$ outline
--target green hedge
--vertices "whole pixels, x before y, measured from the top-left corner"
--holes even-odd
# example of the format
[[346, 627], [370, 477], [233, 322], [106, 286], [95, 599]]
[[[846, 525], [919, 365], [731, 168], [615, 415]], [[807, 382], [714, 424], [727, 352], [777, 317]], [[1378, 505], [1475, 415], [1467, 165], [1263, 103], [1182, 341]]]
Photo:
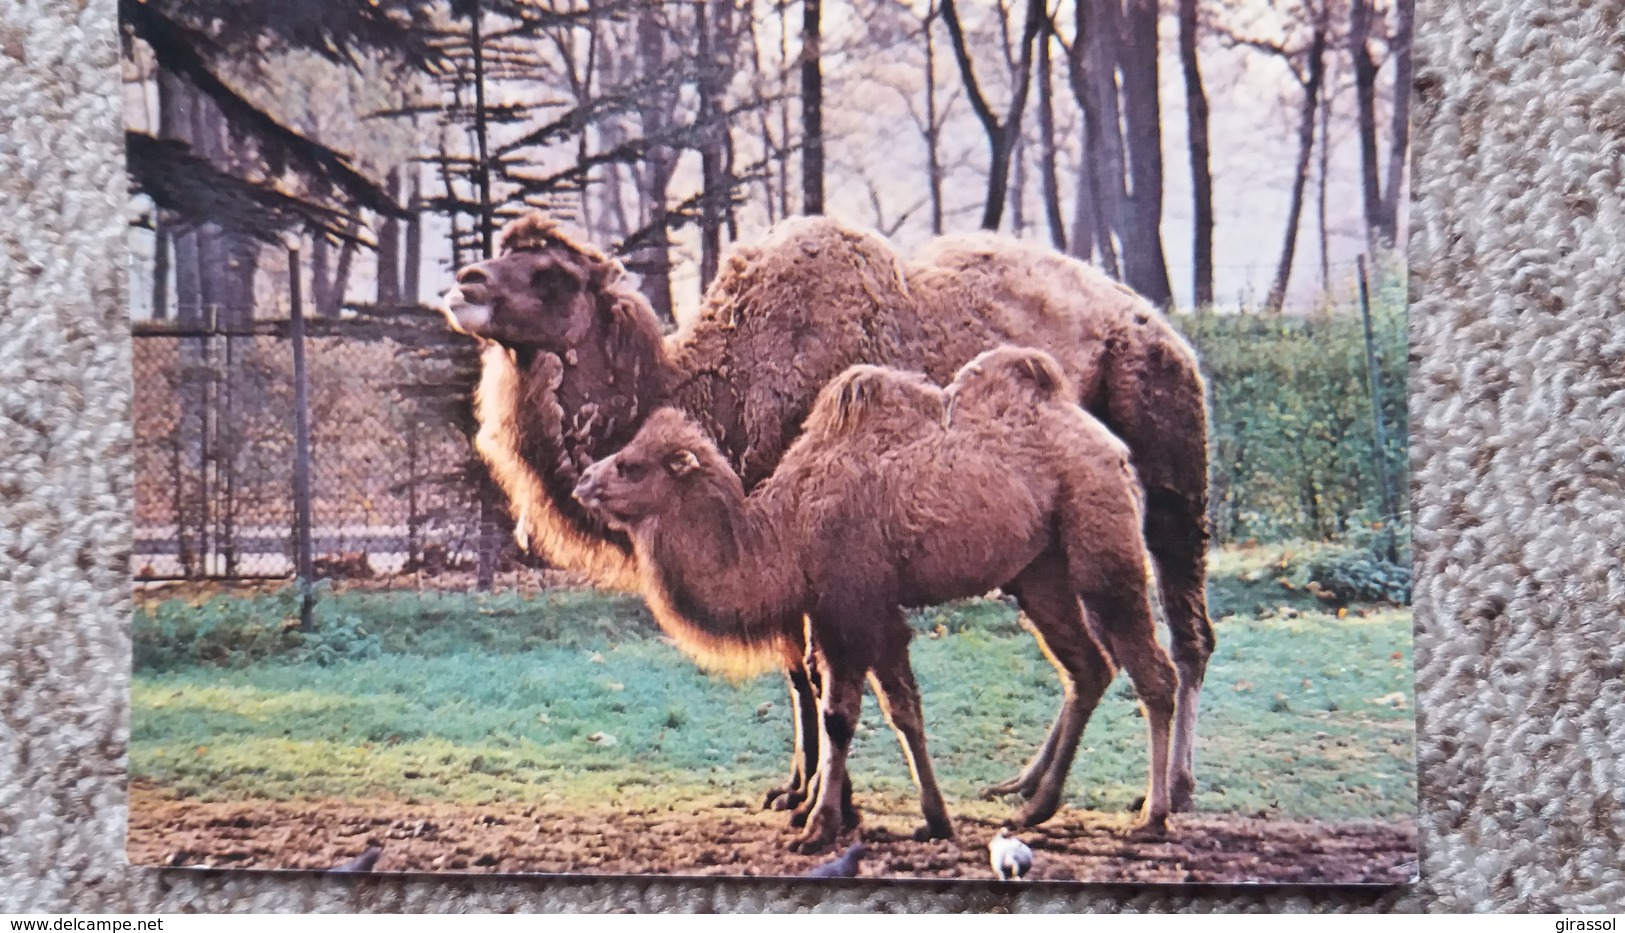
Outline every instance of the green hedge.
[[1174, 322], [1198, 350], [1210, 392], [1210, 515], [1215, 541], [1339, 540], [1365, 544], [1408, 528], [1408, 491], [1406, 381], [1407, 350], [1403, 294], [1391, 285], [1374, 295], [1373, 324], [1383, 385], [1381, 403], [1388, 440], [1386, 456], [1399, 510], [1396, 522], [1385, 522], [1375, 456], [1363, 328], [1358, 307], [1337, 307], [1311, 319], [1251, 314], [1177, 314]]

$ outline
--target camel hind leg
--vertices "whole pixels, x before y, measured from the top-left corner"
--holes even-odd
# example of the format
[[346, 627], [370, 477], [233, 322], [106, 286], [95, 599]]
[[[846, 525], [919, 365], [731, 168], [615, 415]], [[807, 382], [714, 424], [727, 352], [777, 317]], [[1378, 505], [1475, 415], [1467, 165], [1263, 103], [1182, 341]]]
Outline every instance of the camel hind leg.
[[1194, 752], [1199, 701], [1206, 668], [1215, 647], [1215, 636], [1207, 613], [1205, 593], [1205, 538], [1198, 518], [1190, 515], [1190, 507], [1168, 496], [1150, 495], [1147, 510], [1147, 543], [1157, 567], [1159, 586], [1170, 632], [1169, 652], [1179, 677], [1172, 739], [1170, 785], [1170, 807], [1175, 812], [1190, 810], [1195, 804]]
[[1108, 653], [1128, 672], [1144, 710], [1149, 736], [1149, 771], [1147, 791], [1141, 813], [1132, 831], [1134, 835], [1154, 836], [1163, 834], [1170, 809], [1169, 793], [1170, 747], [1178, 681], [1174, 666], [1156, 638], [1155, 623], [1148, 592], [1144, 586], [1125, 585], [1119, 580], [1115, 586], [1109, 584], [1084, 593], [1082, 598], [1095, 633], [1106, 643]]
[[1059, 807], [1064, 787], [1082, 734], [1091, 715], [1114, 675], [1112, 665], [1089, 631], [1069, 576], [1064, 557], [1052, 550], [1024, 570], [1007, 588], [1016, 597], [1028, 626], [1049, 662], [1056, 668], [1064, 690], [1061, 708], [1041, 748], [1023, 772], [1011, 781], [984, 790], [984, 797], [1015, 792], [1029, 799], [1017, 818], [1022, 825], [1035, 825], [1049, 819]]
[[1145, 492], [1144, 538], [1157, 569], [1163, 606], [1170, 633], [1170, 653], [1179, 675], [1171, 784], [1171, 805], [1176, 812], [1190, 809], [1194, 802], [1194, 749], [1200, 691], [1215, 641], [1207, 609], [1205, 577], [1208, 460], [1205, 388], [1193, 354], [1164, 318], [1151, 314], [1135, 316], [1134, 331], [1122, 352], [1108, 355], [1101, 397], [1088, 401], [1088, 407], [1130, 448], [1133, 467]]
[[953, 838], [953, 828], [928, 754], [919, 690], [910, 666], [906, 623], [899, 608], [895, 612], [897, 629], [902, 637], [883, 647], [871, 670], [870, 679], [882, 712], [897, 734], [919, 792], [925, 824], [915, 831], [914, 838], [918, 841]]

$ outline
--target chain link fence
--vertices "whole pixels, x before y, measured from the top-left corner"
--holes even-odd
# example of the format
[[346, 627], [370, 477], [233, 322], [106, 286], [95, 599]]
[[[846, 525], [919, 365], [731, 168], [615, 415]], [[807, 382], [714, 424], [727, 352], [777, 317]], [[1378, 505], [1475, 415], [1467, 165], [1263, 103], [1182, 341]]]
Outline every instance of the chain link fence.
[[138, 582], [294, 579], [299, 570], [302, 515], [308, 515], [310, 577], [376, 585], [469, 589], [547, 584], [546, 569], [517, 549], [504, 502], [472, 448], [472, 393], [478, 378], [477, 348], [468, 339], [452, 333], [432, 308], [375, 307], [303, 322], [309, 485], [308, 508], [301, 510], [295, 477], [302, 452], [296, 428], [298, 401], [294, 345], [301, 328], [286, 320], [223, 325], [250, 315], [210, 314], [204, 323], [139, 322], [133, 326], [136, 492], [133, 567]]

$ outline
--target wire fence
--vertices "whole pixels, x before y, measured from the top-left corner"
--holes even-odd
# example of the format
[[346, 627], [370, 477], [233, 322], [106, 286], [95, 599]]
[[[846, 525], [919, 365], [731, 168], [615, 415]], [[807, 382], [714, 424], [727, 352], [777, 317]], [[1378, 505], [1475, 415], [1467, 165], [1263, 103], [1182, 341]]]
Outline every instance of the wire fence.
[[[134, 330], [135, 533], [133, 567], [137, 581], [291, 579], [299, 574], [304, 540], [309, 578], [457, 588], [546, 583], [541, 565], [518, 551], [501, 494], [493, 488], [469, 441], [475, 426], [470, 401], [479, 370], [473, 343], [448, 331], [438, 314], [425, 307], [370, 308], [339, 318], [220, 325], [249, 315], [209, 314], [202, 324], [137, 323]], [[304, 393], [295, 364], [295, 343], [304, 341]], [[302, 394], [309, 436], [302, 445], [297, 425]], [[308, 490], [295, 481], [302, 458], [308, 471]]]
[[[527, 589], [574, 581], [516, 547], [506, 502], [470, 443], [476, 428], [471, 399], [480, 374], [477, 348], [427, 307], [409, 305], [349, 308], [340, 316], [256, 321], [250, 313], [218, 308], [177, 321], [134, 324], [135, 533], [132, 567], [137, 581], [331, 580], [385, 587]], [[1406, 488], [1403, 300], [1388, 294], [1378, 303], [1375, 335], [1357, 314], [1313, 319], [1187, 314], [1176, 321], [1199, 351], [1211, 389], [1211, 523], [1215, 544], [1252, 539], [1342, 539], [1406, 522], [1408, 514], [1393, 492]]]

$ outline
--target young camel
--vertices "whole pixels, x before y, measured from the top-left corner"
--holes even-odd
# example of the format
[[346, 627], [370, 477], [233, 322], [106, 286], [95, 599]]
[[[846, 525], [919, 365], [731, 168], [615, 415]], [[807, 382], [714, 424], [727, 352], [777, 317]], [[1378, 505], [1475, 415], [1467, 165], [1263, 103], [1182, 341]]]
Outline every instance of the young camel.
[[[931, 605], [1003, 588], [1014, 594], [1064, 685], [1062, 715], [1026, 774], [1035, 790], [1018, 819], [1029, 826], [1054, 815], [1094, 698], [1080, 696], [1079, 686], [1109, 683], [1112, 671], [1101, 650], [1127, 668], [1146, 711], [1150, 734], [1150, 783], [1135, 833], [1161, 834], [1168, 814], [1169, 740], [1177, 687], [1175, 669], [1154, 635], [1141, 492], [1124, 445], [1070, 399], [1077, 397], [1055, 360], [1041, 351], [1000, 347], [973, 359], [944, 391], [922, 376], [867, 365], [849, 368], [820, 392], [803, 430], [774, 473], [747, 496], [738, 475], [698, 423], [672, 408], [653, 412], [625, 449], [588, 467], [573, 494], [580, 503], [631, 538], [651, 610], [685, 651], [705, 664], [733, 666], [805, 643], [807, 668], [817, 674], [821, 753], [803, 830], [790, 847], [815, 852], [833, 842], [842, 826], [842, 790], [849, 786], [845, 764], [867, 676], [904, 749], [919, 790], [925, 823], [916, 838], [949, 838], [953, 830], [928, 757], [918, 689], [910, 668], [904, 607]], [[806, 620], [801, 632], [784, 625], [784, 619]]]

